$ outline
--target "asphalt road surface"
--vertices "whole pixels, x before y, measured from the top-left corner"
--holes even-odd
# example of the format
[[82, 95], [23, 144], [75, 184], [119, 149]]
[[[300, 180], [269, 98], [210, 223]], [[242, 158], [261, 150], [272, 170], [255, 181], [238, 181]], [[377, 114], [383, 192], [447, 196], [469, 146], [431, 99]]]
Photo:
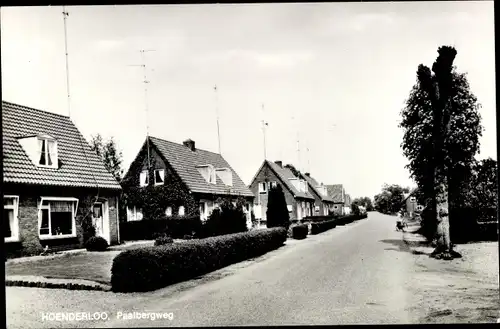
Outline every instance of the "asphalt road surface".
[[[414, 301], [410, 288], [412, 273], [416, 265], [411, 253], [401, 251], [402, 233], [394, 231], [396, 218], [376, 213], [369, 213], [369, 218], [349, 224], [300, 241], [292, 240], [287, 245], [260, 258], [231, 266], [208, 275], [204, 278], [173, 286], [153, 292], [140, 294], [117, 294], [106, 292], [71, 291], [65, 290], [7, 287], [7, 321], [8, 327], [139, 327], [248, 325], [395, 324], [414, 323], [419, 316], [418, 311], [412, 308]], [[40, 322], [40, 312], [61, 312], [104, 311], [109, 313], [108, 321], [78, 322]], [[116, 316], [117, 312], [135, 312], [171, 313], [173, 319], [155, 319], [125, 320]]]

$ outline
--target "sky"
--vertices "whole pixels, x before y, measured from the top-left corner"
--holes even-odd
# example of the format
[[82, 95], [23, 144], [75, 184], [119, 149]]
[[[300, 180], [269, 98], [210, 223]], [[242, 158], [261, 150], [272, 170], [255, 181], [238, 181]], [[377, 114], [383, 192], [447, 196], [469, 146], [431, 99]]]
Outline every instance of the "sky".
[[[432, 66], [440, 45], [454, 45], [458, 52], [455, 63], [459, 72], [467, 72], [471, 89], [482, 105], [480, 111], [484, 128], [479, 159], [490, 157], [496, 159], [496, 114], [493, 2], [426, 2], [267, 4], [234, 4], [131, 6], [68, 6], [67, 30], [70, 106], [67, 95], [63, 7], [1, 7], [1, 28], [2, 100], [69, 116], [86, 138], [99, 133], [106, 138], [113, 136], [123, 153], [125, 171], [134, 159], [148, 132], [153, 136], [180, 143], [189, 138], [194, 139], [197, 148], [218, 152], [217, 115], [219, 119], [221, 153], [247, 185], [264, 159], [263, 118], [268, 124], [265, 134], [267, 159], [292, 164], [324, 184], [342, 184], [351, 197], [373, 196], [380, 192], [384, 183], [414, 186], [405, 167], [408, 162], [400, 148], [403, 132], [398, 126], [401, 111], [416, 79], [418, 64]], [[153, 50], [144, 53], [148, 91], [145, 97], [140, 49]]]

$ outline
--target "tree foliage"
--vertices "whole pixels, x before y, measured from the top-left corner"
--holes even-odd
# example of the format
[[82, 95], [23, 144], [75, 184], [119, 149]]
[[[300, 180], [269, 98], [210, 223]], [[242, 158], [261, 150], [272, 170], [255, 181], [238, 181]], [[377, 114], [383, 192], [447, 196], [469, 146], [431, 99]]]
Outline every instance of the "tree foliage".
[[352, 204], [355, 204], [359, 206], [363, 206], [366, 210], [367, 211], [372, 211], [373, 209], [373, 205], [372, 200], [368, 197], [361, 197], [353, 200]]
[[120, 181], [123, 174], [122, 164], [123, 162], [123, 157], [122, 152], [118, 150], [118, 146], [113, 137], [109, 138], [108, 140], [104, 141], [101, 135], [97, 133], [97, 135], [91, 137], [90, 143], [91, 149], [97, 153], [97, 154], [102, 160], [107, 170], [112, 173], [116, 180]]
[[278, 184], [270, 189], [268, 195], [268, 200], [266, 213], [267, 221], [267, 228], [278, 227], [285, 227], [287, 230], [290, 225], [290, 221], [289, 214], [285, 197], [281, 185]]
[[229, 198], [218, 198], [215, 202], [220, 206], [214, 209], [205, 223], [203, 231], [205, 236], [212, 236], [242, 232], [247, 231], [246, 216], [243, 210], [246, 204], [245, 198], [238, 198], [234, 204]]
[[396, 184], [389, 185], [385, 183], [380, 194], [375, 195], [374, 200], [375, 205], [374, 206], [375, 210], [385, 214], [393, 214], [397, 212], [402, 208], [403, 204], [404, 194], [409, 192], [409, 187], [402, 187]]
[[[440, 169], [441, 174], [447, 178], [450, 201], [450, 206], [460, 203], [465, 184], [475, 162], [474, 157], [480, 148], [479, 138], [482, 134], [482, 127], [480, 123], [479, 105], [476, 96], [472, 93], [465, 73], [458, 73], [454, 67], [452, 71], [451, 95], [448, 108], [449, 112], [448, 134], [444, 139], [442, 161], [436, 164]], [[425, 83], [428, 78], [420, 77], [431, 73], [425, 66], [420, 65], [417, 74], [419, 78], [411, 91], [405, 107], [401, 112], [402, 120], [399, 126], [404, 130], [403, 141], [401, 145], [404, 155], [409, 161], [406, 167], [419, 187], [421, 192], [422, 204], [426, 204], [428, 200], [433, 198], [435, 185], [434, 178], [434, 165], [432, 161], [435, 157], [433, 147], [435, 143], [434, 134], [435, 123], [432, 102], [432, 95], [426, 90]]]

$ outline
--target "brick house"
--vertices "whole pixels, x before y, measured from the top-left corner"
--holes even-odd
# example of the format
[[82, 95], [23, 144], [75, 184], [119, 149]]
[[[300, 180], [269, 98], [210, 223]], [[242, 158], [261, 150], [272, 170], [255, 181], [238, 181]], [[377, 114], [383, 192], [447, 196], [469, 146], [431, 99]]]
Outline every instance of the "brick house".
[[317, 182], [314, 178], [310, 176], [310, 173], [305, 173], [300, 175], [302, 179], [306, 180], [309, 186], [309, 190], [313, 196], [315, 200], [313, 215], [320, 216], [325, 216], [332, 212], [333, 212], [334, 202], [332, 198], [328, 196], [328, 192], [326, 186]]
[[346, 210], [346, 194], [342, 184], [334, 184], [330, 185], [326, 185], [328, 196], [332, 197], [333, 203], [333, 210], [334, 214], [339, 215], [343, 215], [348, 214], [349, 210]]
[[3, 219], [4, 242], [7, 256], [15, 256], [37, 254], [45, 247], [55, 250], [79, 248], [83, 246], [83, 234], [82, 221], [91, 219], [96, 228], [96, 234], [106, 239], [109, 244], [116, 244], [120, 242], [118, 224], [118, 206], [121, 187], [86, 141], [69, 117], [2, 101], [3, 155], [3, 184], [2, 188], [4, 204]]
[[403, 200], [404, 208], [405, 212], [408, 217], [413, 218], [415, 214], [416, 213], [420, 212], [424, 209], [423, 205], [418, 204], [415, 195], [416, 190], [417, 192], [417, 188], [413, 188], [409, 193], [405, 193], [403, 196]]
[[[195, 147], [195, 142], [189, 139], [180, 144], [149, 136], [144, 143], [122, 181], [125, 197], [128, 201], [126, 205], [127, 210], [126, 221], [142, 220], [147, 211], [136, 204], [129, 195], [144, 192], [148, 186], [158, 193], [162, 192], [166, 194], [156, 206], [160, 209], [149, 209], [153, 211], [157, 210], [162, 217], [188, 217], [199, 216], [203, 222], [209, 217], [213, 209], [218, 206], [216, 202], [218, 198], [228, 198], [235, 202], [237, 198], [242, 197], [246, 202], [245, 212], [247, 216], [247, 226], [251, 225], [251, 214], [254, 196], [238, 175], [220, 154], [200, 149]], [[148, 153], [150, 162], [148, 167]]]
[[296, 177], [290, 169], [283, 166], [281, 161], [277, 161], [273, 162], [265, 160], [250, 183], [250, 189], [255, 196], [255, 216], [263, 223], [267, 222], [266, 216], [268, 196], [268, 190], [273, 186], [280, 184], [284, 193], [290, 215], [290, 220], [301, 219], [307, 216], [311, 216], [313, 212], [315, 199], [309, 190], [307, 182], [303, 179]]

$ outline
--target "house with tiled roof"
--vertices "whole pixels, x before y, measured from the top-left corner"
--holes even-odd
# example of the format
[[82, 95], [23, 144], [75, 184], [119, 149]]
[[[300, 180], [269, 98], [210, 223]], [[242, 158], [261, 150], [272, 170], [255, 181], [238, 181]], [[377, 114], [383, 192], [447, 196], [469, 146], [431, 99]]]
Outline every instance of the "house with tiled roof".
[[[202, 221], [206, 220], [214, 208], [218, 207], [217, 201], [221, 198], [230, 199], [234, 202], [239, 198], [243, 198], [246, 203], [245, 211], [249, 222], [254, 198], [253, 194], [226, 160], [220, 154], [197, 148], [194, 141], [189, 139], [181, 144], [154, 137], [148, 136], [122, 181], [127, 211], [126, 221], [132, 221], [146, 219], [150, 215], [156, 218], [185, 217], [199, 216]], [[134, 196], [145, 193], [149, 190], [162, 199], [154, 205], [155, 209], [144, 209], [147, 205]]]
[[404, 207], [406, 213], [409, 217], [413, 218], [416, 213], [420, 212], [424, 209], [423, 205], [418, 204], [415, 194], [417, 192], [418, 188], [414, 188], [408, 193], [404, 193], [403, 196], [403, 209]]
[[345, 204], [346, 200], [346, 197], [345, 190], [342, 184], [333, 184], [329, 185], [326, 185], [328, 195], [333, 199], [334, 207], [333, 205], [334, 210], [334, 214], [338, 215], [342, 215], [346, 214]]
[[255, 197], [255, 204], [254, 206], [256, 218], [261, 220], [261, 224], [267, 221], [266, 215], [269, 189], [274, 186], [280, 185], [284, 193], [288, 208], [291, 220], [295, 219], [299, 220], [307, 216], [311, 216], [313, 212], [315, 199], [309, 190], [307, 181], [296, 176], [293, 172], [290, 165], [284, 167], [281, 160], [273, 162], [265, 160], [257, 171], [249, 186]]
[[96, 234], [106, 239], [110, 245], [119, 243], [118, 205], [121, 187], [95, 152], [91, 148], [69, 117], [8, 102], [2, 101], [3, 173], [3, 184], [2, 188], [4, 204], [3, 221], [5, 248], [7, 255], [38, 254], [44, 247], [54, 250], [79, 248], [84, 245], [82, 223], [91, 219], [96, 229]]
[[327, 187], [322, 183], [318, 183], [308, 172], [300, 175], [300, 177], [306, 181], [309, 186], [309, 190], [313, 196], [315, 200], [313, 215], [322, 216], [330, 215], [328, 214], [333, 211], [334, 201], [328, 194]]

